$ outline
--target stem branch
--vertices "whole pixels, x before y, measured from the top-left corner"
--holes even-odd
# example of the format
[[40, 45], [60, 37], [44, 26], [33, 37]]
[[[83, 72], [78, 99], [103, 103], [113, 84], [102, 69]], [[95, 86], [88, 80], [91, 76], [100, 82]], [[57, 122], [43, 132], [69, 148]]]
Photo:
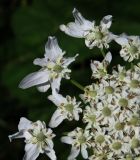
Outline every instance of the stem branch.
[[100, 49], [101, 52], [103, 57], [105, 58], [105, 53], [103, 49]]
[[84, 91], [84, 87], [76, 81], [74, 80], [70, 80], [71, 83], [81, 90]]

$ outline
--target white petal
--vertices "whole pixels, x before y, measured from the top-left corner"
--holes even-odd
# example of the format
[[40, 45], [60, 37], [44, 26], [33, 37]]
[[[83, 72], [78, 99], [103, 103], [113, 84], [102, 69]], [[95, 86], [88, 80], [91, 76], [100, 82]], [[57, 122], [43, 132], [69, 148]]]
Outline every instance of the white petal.
[[48, 96], [48, 99], [52, 101], [56, 106], [60, 106], [63, 102], [64, 104], [67, 103], [66, 98], [65, 98], [60, 94], [56, 93], [58, 92], [53, 92], [53, 95]]
[[73, 15], [75, 19], [75, 23], [79, 24], [81, 26], [81, 30], [82, 29], [85, 31], [90, 30], [94, 23], [95, 22], [91, 22], [88, 20], [86, 20], [76, 8], [74, 8], [72, 14], [73, 12]]
[[40, 69], [40, 71], [32, 73], [28, 75], [20, 82], [19, 87], [23, 89], [24, 89], [37, 85], [47, 82], [49, 78], [49, 72], [47, 71], [41, 71]]
[[22, 138], [24, 138], [24, 131], [23, 130], [21, 131], [16, 133], [8, 136], [8, 137], [10, 141], [11, 143], [13, 139]]
[[108, 27], [109, 29], [112, 23], [112, 15], [108, 15], [104, 17], [103, 18], [101, 21], [100, 25], [101, 25], [103, 29], [106, 28], [108, 29]]
[[[77, 121], [79, 121], [79, 113], [76, 109], [74, 112], [73, 110], [74, 119]], [[82, 112], [82, 111], [81, 110], [81, 112]]]
[[37, 147], [37, 145], [33, 144], [29, 144], [31, 143], [25, 145], [25, 154], [23, 158], [23, 160], [36, 160], [36, 159], [39, 155], [39, 151]]
[[72, 12], [75, 19], [75, 22], [72, 22], [68, 23], [67, 27], [66, 25], [62, 25], [60, 26], [60, 30], [61, 30], [67, 34], [74, 37], [80, 38], [84, 37], [84, 35], [85, 31], [90, 30], [92, 28], [93, 22], [91, 22], [85, 19], [77, 9], [74, 9], [73, 12]]
[[50, 37], [52, 36], [48, 37], [48, 40], [45, 47], [45, 58], [49, 59], [48, 58], [51, 60], [54, 61], [60, 56], [63, 55], [62, 51], [58, 44], [56, 37]]
[[60, 89], [61, 77], [59, 77], [57, 78], [52, 80], [51, 84], [52, 92], [53, 93], [57, 91], [58, 93]]
[[66, 67], [74, 61], [75, 61], [75, 58], [79, 55], [77, 54], [73, 57], [65, 58], [63, 64], [65, 67]]
[[68, 158], [68, 160], [74, 160], [78, 155], [80, 151], [80, 146], [79, 148], [75, 148], [77, 147], [72, 146], [71, 152]]
[[112, 55], [111, 52], [108, 52], [105, 57], [104, 60], [105, 61], [109, 63], [110, 63], [112, 59]]
[[61, 142], [68, 144], [72, 144], [73, 140], [72, 138], [67, 136], [63, 136], [61, 139]]
[[42, 92], [46, 92], [50, 87], [50, 84], [49, 86], [47, 82], [46, 85], [44, 84], [37, 86], [38, 91]]
[[47, 143], [50, 148], [53, 148], [54, 146], [52, 139], [47, 139]]
[[115, 40], [118, 44], [123, 45], [127, 45], [128, 43], [128, 39], [126, 37], [122, 36], [123, 37], [116, 38]]
[[56, 160], [57, 159], [55, 153], [55, 151], [51, 148], [47, 147], [44, 152], [45, 152], [46, 155], [52, 160]]
[[53, 114], [51, 119], [49, 123], [49, 127], [54, 128], [58, 126], [59, 124], [60, 126], [60, 124], [64, 119], [63, 115], [61, 114], [61, 110], [57, 109]]
[[20, 121], [18, 125], [19, 132], [21, 130], [26, 130], [30, 128], [31, 128], [32, 124], [32, 121], [31, 121], [24, 117], [22, 117], [21, 116]]
[[68, 35], [72, 36], [73, 37], [79, 38], [83, 38], [84, 34], [84, 30], [80, 30], [82, 29], [76, 24], [72, 22], [70, 24], [69, 22], [67, 26], [65, 25], [60, 25], [60, 30], [67, 34]]
[[97, 70], [99, 67], [101, 63], [98, 61], [92, 61], [91, 64], [91, 68], [93, 72], [97, 71]]
[[88, 158], [88, 154], [86, 145], [83, 144], [81, 147], [81, 153], [84, 159], [87, 159]]
[[48, 61], [44, 58], [36, 58], [33, 62], [34, 65], [38, 65], [42, 67], [46, 66], [47, 62]]

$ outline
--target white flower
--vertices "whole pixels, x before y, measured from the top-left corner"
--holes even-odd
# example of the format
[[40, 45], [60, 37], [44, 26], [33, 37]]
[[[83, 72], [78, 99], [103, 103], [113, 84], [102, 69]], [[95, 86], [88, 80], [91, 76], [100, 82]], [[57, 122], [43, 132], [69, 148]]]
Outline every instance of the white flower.
[[112, 16], [110, 15], [105, 16], [101, 21], [99, 26], [97, 26], [95, 25], [95, 21], [90, 21], [85, 19], [78, 10], [74, 8], [73, 12], [72, 12], [75, 19], [75, 22], [71, 22], [66, 25], [60, 25], [60, 29], [67, 34], [73, 37], [81, 38], [85, 38], [85, 42], [86, 46], [90, 48], [91, 49], [95, 46], [97, 46], [99, 48], [103, 48], [103, 47], [107, 48], [109, 47], [108, 43], [112, 42], [111, 41], [115, 36], [111, 33], [110, 33], [108, 29], [109, 29], [112, 23]]
[[134, 68], [127, 71], [127, 75], [125, 79], [125, 82], [128, 84], [126, 84], [130, 89], [131, 92], [136, 94], [139, 95], [140, 95], [140, 72], [137, 72], [137, 69], [135, 65]]
[[49, 126], [52, 128], [54, 128], [58, 126], [64, 119], [68, 119], [70, 121], [74, 119], [74, 120], [78, 121], [79, 119], [79, 113], [83, 112], [82, 111], [82, 110], [79, 105], [80, 105], [81, 102], [76, 102], [75, 96], [74, 98], [69, 97], [71, 96], [66, 96], [66, 98], [65, 98], [61, 95], [55, 92], [54, 91], [53, 95], [51, 95], [47, 98], [50, 100], [58, 107], [57, 109], [54, 113], [50, 121]]
[[101, 79], [101, 81], [99, 85], [100, 85], [100, 93], [101, 91], [100, 95], [100, 99], [103, 101], [105, 101], [109, 103], [113, 102], [116, 97], [116, 93], [117, 94], [121, 93], [121, 87], [115, 79], [105, 79], [107, 80]]
[[99, 97], [100, 99], [100, 94], [98, 93], [100, 93], [99, 89], [99, 85], [94, 83], [93, 84], [85, 87], [84, 90], [84, 94], [80, 94], [80, 98], [84, 101], [84, 103], [92, 102], [96, 102], [97, 104]]
[[110, 63], [112, 59], [112, 56], [110, 52], [108, 52], [105, 57], [103, 61], [102, 62], [96, 61], [92, 61], [91, 64], [92, 73], [92, 77], [100, 79], [101, 78], [105, 78], [103, 79], [108, 78], [107, 69], [107, 68]]
[[77, 127], [74, 131], [68, 133], [68, 135], [61, 138], [61, 141], [64, 143], [71, 144], [72, 146], [70, 156], [69, 154], [68, 160], [74, 160], [79, 154], [81, 150], [82, 157], [85, 159], [87, 159], [88, 157], [87, 147], [88, 148], [92, 147], [91, 146], [90, 140], [92, 137], [89, 132], [89, 130], [84, 130], [81, 128]]
[[25, 89], [33, 86], [37, 86], [38, 90], [42, 92], [46, 92], [50, 87], [51, 85], [52, 91], [56, 90], [59, 91], [61, 79], [63, 78], [70, 79], [69, 74], [71, 71], [71, 70], [67, 68], [69, 64], [76, 60], [75, 59], [77, 55], [75, 57], [65, 58], [62, 56], [66, 53], [64, 51], [63, 53], [59, 46], [56, 38], [54, 37], [49, 37], [45, 47], [45, 51], [44, 58], [39, 58], [35, 59], [33, 63], [42, 67], [39, 71], [32, 73], [28, 75], [23, 79], [19, 85], [20, 88]]
[[52, 139], [56, 136], [53, 134], [51, 129], [47, 129], [45, 123], [40, 121], [32, 122], [27, 119], [23, 117], [20, 120], [18, 127], [19, 132], [18, 132], [14, 134], [9, 136], [10, 141], [11, 141], [16, 138], [25, 138], [25, 144], [26, 142], [25, 149], [25, 154], [23, 159], [26, 160], [34, 160], [38, 157], [40, 153], [44, 153], [52, 160], [56, 160], [56, 157], [55, 152], [53, 148], [53, 143]]
[[83, 112], [83, 122], [86, 123], [87, 123], [86, 129], [93, 128], [96, 126], [96, 120], [98, 116], [99, 118], [100, 114], [97, 115], [96, 110], [94, 106], [86, 106], [84, 111]]
[[130, 62], [134, 60], [135, 59], [139, 59], [140, 55], [140, 40], [139, 36], [128, 36], [123, 34], [123, 35], [118, 38], [115, 39], [116, 42], [122, 46], [122, 48], [120, 52], [120, 56], [123, 57], [124, 60]]
[[96, 107], [95, 115], [97, 115], [96, 124], [99, 124], [96, 126], [102, 125], [108, 127], [110, 127], [109, 124], [113, 124], [115, 121], [115, 116], [119, 111], [120, 110], [117, 106], [113, 105], [112, 104], [107, 102], [108, 101], [103, 101], [101, 102], [97, 104], [96, 103], [95, 109]]

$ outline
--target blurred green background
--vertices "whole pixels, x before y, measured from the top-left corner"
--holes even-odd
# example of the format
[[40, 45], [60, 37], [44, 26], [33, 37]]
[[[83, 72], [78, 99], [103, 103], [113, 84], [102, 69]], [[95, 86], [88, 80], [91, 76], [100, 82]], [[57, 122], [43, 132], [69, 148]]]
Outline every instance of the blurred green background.
[[[44, 46], [47, 40], [48, 36], [53, 35], [57, 36], [60, 46], [67, 52], [66, 56], [73, 56], [77, 53], [80, 54], [76, 61], [71, 66], [73, 71], [71, 75], [72, 78], [78, 81], [83, 85], [87, 85], [91, 83], [90, 59], [102, 59], [101, 54], [97, 49], [90, 50], [85, 47], [84, 40], [70, 37], [66, 35], [59, 30], [59, 25], [68, 22], [73, 21], [72, 11], [75, 6], [83, 15], [85, 17], [90, 20], [97, 20], [98, 23], [102, 17], [108, 14], [113, 15], [113, 23], [111, 30], [113, 33], [118, 34], [125, 32], [131, 35], [140, 35], [140, 1], [136, 0], [0, 0], [0, 66], [1, 73], [0, 88], [1, 93], [0, 110], [0, 160], [18, 160], [22, 159], [24, 152], [24, 143], [21, 139], [13, 141], [11, 144], [8, 139], [8, 135], [16, 132], [18, 123], [21, 116], [28, 117], [30, 120], [35, 121], [39, 119], [48, 123], [52, 115], [56, 108], [51, 102], [47, 100], [47, 96], [52, 92], [42, 93], [38, 92], [35, 87], [26, 90], [22, 90], [17, 87], [19, 83], [25, 75], [39, 69], [39, 67], [33, 65], [32, 62], [36, 57], [43, 57], [44, 51]], [[59, 160], [66, 160], [71, 146], [60, 143], [60, 138], [63, 132], [70, 131], [76, 127], [81, 125], [80, 122], [72, 122], [64, 121], [58, 128], [53, 131], [58, 135], [55, 139], [55, 150]], [[68, 94], [72, 96], [76, 96], [79, 100], [78, 94], [82, 92], [66, 80], [62, 80], [61, 92], [64, 96]], [[121, 48], [113, 42], [111, 49], [114, 59], [111, 65], [115, 65], [118, 63], [123, 63], [123, 60], [119, 58], [118, 50]], [[48, 159], [48, 157], [44, 155], [40, 155], [39, 160]]]

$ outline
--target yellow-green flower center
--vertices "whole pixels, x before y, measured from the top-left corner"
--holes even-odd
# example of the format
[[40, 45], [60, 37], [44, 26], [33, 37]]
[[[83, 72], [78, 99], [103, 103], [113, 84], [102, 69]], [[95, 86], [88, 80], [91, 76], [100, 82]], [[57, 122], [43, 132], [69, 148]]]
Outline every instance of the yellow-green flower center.
[[132, 45], [129, 49], [129, 50], [131, 54], [135, 54], [138, 50], [138, 48], [136, 46]]
[[88, 91], [88, 94], [92, 97], [96, 97], [97, 93], [96, 91]]
[[120, 80], [124, 80], [124, 79], [126, 75], [126, 73], [125, 72], [121, 72], [119, 75]]
[[105, 139], [103, 135], [98, 135], [95, 140], [97, 142], [101, 144], [102, 143], [106, 140]]
[[118, 130], [123, 130], [124, 128], [124, 123], [117, 122], [115, 125], [115, 129]]
[[102, 39], [104, 35], [103, 34], [102, 32], [98, 31], [99, 32], [95, 32], [95, 39], [99, 39], [98, 40]]
[[108, 94], [112, 94], [114, 91], [113, 87], [109, 86], [105, 87], [105, 92]]
[[86, 142], [86, 138], [84, 136], [80, 136], [78, 139], [79, 143], [81, 144]]
[[139, 83], [140, 84], [138, 80], [132, 80], [130, 83], [130, 87], [135, 88], [139, 87]]
[[124, 160], [133, 160], [133, 157], [130, 155], [126, 155], [126, 159]]
[[128, 105], [128, 100], [124, 98], [121, 98], [119, 101], [119, 105], [123, 107], [127, 107]]
[[104, 107], [102, 111], [102, 114], [105, 116], [110, 116], [111, 115], [111, 111], [109, 107]]
[[138, 117], [137, 116], [133, 116], [129, 122], [130, 124], [136, 126], [140, 121]]
[[63, 67], [59, 65], [55, 65], [53, 69], [55, 72], [60, 73], [63, 69]]
[[87, 117], [90, 119], [88, 120], [90, 120], [94, 123], [96, 120], [96, 115], [91, 115]]
[[37, 141], [41, 142], [45, 140], [46, 137], [45, 136], [41, 131], [38, 135], [37, 133], [36, 139], [37, 137]]
[[73, 104], [67, 104], [65, 107], [65, 108], [67, 111], [72, 113], [74, 108]]
[[122, 145], [120, 142], [115, 142], [112, 144], [112, 148], [115, 150], [117, 150], [121, 149]]
[[101, 76], [105, 76], [107, 73], [106, 69], [99, 69], [99, 72]]
[[131, 146], [134, 150], [134, 148], [138, 148], [140, 146], [140, 142], [139, 139], [135, 138], [133, 138], [131, 144]]

